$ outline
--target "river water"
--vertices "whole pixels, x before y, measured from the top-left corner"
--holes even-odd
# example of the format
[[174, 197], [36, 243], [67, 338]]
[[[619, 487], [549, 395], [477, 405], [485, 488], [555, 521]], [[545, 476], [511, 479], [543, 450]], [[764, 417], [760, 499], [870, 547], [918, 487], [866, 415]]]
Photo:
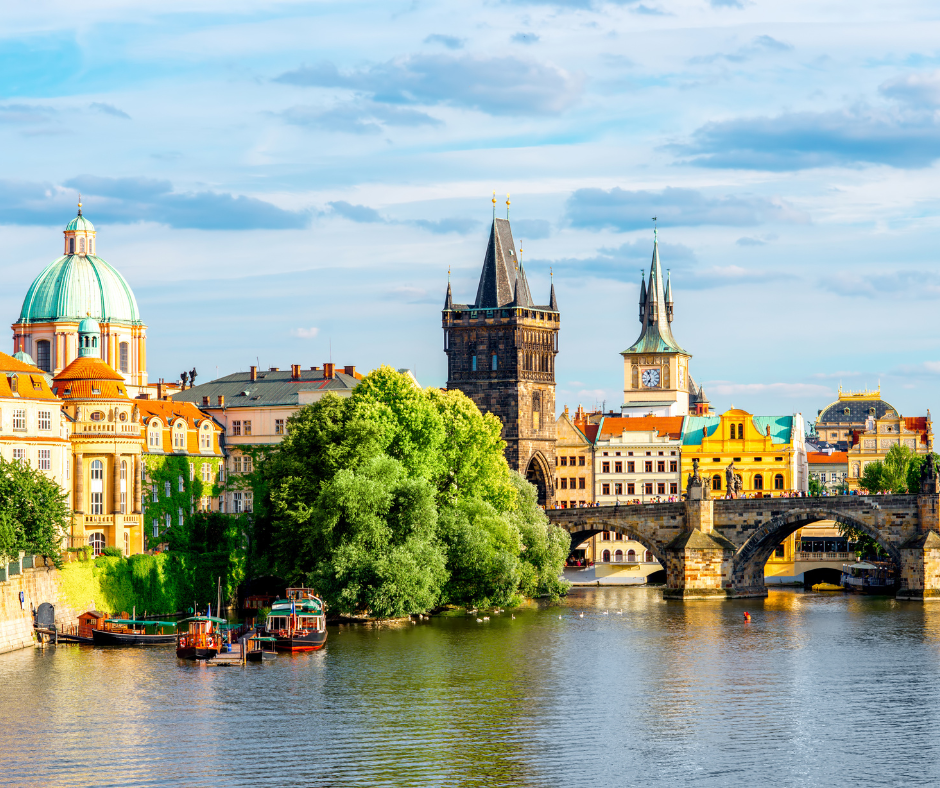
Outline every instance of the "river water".
[[772, 590], [767, 600], [666, 603], [652, 587], [576, 590], [557, 606], [536, 605], [480, 623], [473, 617], [443, 617], [412, 625], [331, 627], [325, 650], [243, 667], [207, 667], [177, 661], [171, 648], [131, 649], [66, 646], [27, 650], [0, 656], [0, 784], [14, 786], [630, 786], [895, 786], [940, 784], [940, 605], [901, 603], [888, 599]]

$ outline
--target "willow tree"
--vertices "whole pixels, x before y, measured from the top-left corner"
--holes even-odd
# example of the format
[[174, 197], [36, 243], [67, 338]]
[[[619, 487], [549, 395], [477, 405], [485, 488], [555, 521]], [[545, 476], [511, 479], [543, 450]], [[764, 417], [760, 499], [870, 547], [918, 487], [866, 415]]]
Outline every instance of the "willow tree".
[[56, 482], [22, 461], [7, 461], [0, 457], [0, 557], [12, 558], [22, 551], [51, 559], [56, 566], [61, 566], [60, 552], [69, 527], [70, 517], [65, 494]]

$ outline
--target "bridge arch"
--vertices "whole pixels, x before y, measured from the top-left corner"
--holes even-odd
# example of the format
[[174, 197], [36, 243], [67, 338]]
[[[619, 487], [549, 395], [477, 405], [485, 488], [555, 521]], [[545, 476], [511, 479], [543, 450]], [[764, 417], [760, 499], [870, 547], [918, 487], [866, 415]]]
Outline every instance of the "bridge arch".
[[666, 564], [664, 545], [637, 530], [629, 525], [617, 520], [597, 519], [591, 518], [589, 526], [583, 526], [583, 530], [579, 530], [577, 524], [566, 527], [571, 536], [571, 550], [575, 549], [579, 545], [596, 535], [608, 531], [619, 534], [639, 543], [653, 554], [654, 558], [665, 568]]
[[798, 529], [816, 522], [828, 520], [849, 526], [871, 537], [887, 552], [894, 563], [900, 568], [900, 552], [895, 544], [886, 540], [884, 535], [878, 528], [840, 512], [823, 509], [809, 508], [782, 512], [764, 523], [752, 533], [734, 556], [733, 583], [736, 589], [764, 587], [764, 567], [774, 549], [787, 537]]

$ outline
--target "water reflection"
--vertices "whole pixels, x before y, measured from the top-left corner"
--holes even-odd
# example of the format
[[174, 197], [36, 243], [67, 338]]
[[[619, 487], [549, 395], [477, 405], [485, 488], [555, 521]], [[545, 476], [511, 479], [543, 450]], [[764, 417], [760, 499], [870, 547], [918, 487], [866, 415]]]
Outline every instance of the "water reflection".
[[6, 784], [22, 786], [278, 786], [289, 785], [420, 786], [695, 785], [830, 786], [861, 782], [874, 785], [930, 785], [939, 781], [936, 698], [940, 687], [940, 605], [899, 603], [892, 599], [776, 591], [763, 601], [664, 603], [657, 588], [596, 588], [576, 591], [559, 606], [537, 605], [478, 624], [475, 617], [440, 618], [418, 625], [332, 628], [326, 650], [237, 669], [178, 663], [171, 649], [129, 650], [68, 646], [0, 655], [1, 709], [5, 723], [0, 730], [0, 769]]

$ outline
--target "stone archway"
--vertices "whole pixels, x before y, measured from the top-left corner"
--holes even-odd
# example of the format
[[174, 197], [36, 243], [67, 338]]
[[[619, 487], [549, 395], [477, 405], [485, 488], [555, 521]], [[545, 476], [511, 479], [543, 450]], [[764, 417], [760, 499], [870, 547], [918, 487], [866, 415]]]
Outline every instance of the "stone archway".
[[588, 541], [593, 537], [606, 531], [618, 534], [630, 540], [640, 544], [665, 568], [666, 560], [664, 545], [652, 539], [648, 536], [633, 528], [625, 526], [619, 522], [612, 520], [610, 521], [592, 522], [589, 529], [580, 530], [576, 528], [572, 529], [567, 529], [571, 537], [572, 549]]
[[795, 510], [772, 518], [751, 534], [747, 541], [734, 555], [733, 586], [736, 592], [745, 594], [762, 590], [765, 594], [764, 566], [777, 545], [798, 529], [816, 522], [828, 520], [847, 525], [870, 536], [885, 550], [899, 570], [901, 565], [900, 551], [896, 545], [886, 540], [884, 534], [877, 528], [844, 514], [822, 510]]
[[554, 491], [553, 476], [549, 465], [545, 458], [540, 452], [536, 452], [531, 458], [526, 469], [525, 478], [537, 489], [537, 499], [540, 506], [547, 507], [552, 500]]

